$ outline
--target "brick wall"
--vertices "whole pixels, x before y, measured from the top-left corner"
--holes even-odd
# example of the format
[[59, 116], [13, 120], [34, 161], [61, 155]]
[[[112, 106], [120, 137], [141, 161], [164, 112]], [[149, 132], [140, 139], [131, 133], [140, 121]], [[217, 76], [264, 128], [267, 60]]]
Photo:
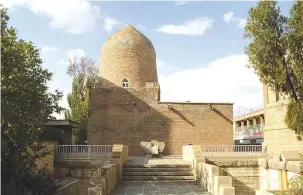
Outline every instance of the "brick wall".
[[[139, 145], [141, 141], [149, 141], [153, 139], [165, 142], [164, 154], [182, 154], [182, 146], [190, 144], [201, 145], [233, 145], [232, 116], [233, 104], [212, 104], [215, 109], [211, 110], [207, 103], [176, 103], [158, 102], [159, 94], [159, 86], [157, 85], [151, 88], [127, 88], [114, 87], [104, 88], [101, 80], [97, 87], [91, 93], [89, 105], [88, 140], [88, 144], [125, 144], [129, 145], [129, 155], [140, 155], [144, 154]], [[172, 109], [168, 109], [167, 104], [171, 104]]]
[[110, 37], [103, 45], [101, 52], [101, 58], [100, 60], [102, 65], [99, 70], [99, 76], [109, 80], [115, 84], [121, 86], [121, 81], [125, 78], [129, 80], [130, 87], [144, 87], [146, 82], [157, 82], [157, 76], [156, 55], [155, 50], [151, 42], [142, 34], [134, 28], [128, 25], [123, 28], [119, 30]]

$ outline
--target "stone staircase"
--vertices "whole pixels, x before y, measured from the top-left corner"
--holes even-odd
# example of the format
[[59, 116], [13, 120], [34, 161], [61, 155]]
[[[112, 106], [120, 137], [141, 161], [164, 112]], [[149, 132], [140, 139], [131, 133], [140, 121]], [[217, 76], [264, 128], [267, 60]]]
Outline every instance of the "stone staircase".
[[184, 182], [195, 183], [195, 178], [193, 168], [190, 163], [178, 164], [169, 163], [153, 164], [145, 164], [129, 163], [125, 163], [123, 167], [122, 180], [123, 181], [156, 181], [160, 180], [162, 182], [176, 182], [180, 181]]

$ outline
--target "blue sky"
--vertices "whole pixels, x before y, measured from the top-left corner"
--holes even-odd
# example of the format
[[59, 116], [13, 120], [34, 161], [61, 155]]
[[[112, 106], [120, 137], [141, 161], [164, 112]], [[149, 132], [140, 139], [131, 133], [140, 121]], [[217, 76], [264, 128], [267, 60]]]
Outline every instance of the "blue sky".
[[[184, 101], [188, 100], [203, 102], [234, 102], [234, 115], [242, 114], [250, 109], [259, 109], [263, 107], [262, 86], [257, 76], [249, 69], [245, 67], [248, 62], [243, 50], [249, 41], [243, 39], [244, 27], [249, 8], [257, 5], [257, 1], [230, 2], [226, 1], [218, 2], [213, 1], [203, 2], [168, 1], [164, 2], [128, 2], [68, 1], [55, 1], [11, 0], [2, 2], [9, 8], [10, 24], [17, 28], [19, 32], [19, 37], [28, 41], [32, 41], [41, 51], [44, 62], [43, 66], [54, 73], [53, 80], [49, 83], [50, 91], [57, 89], [64, 91], [65, 95], [71, 90], [71, 78], [66, 74], [68, 58], [75, 56], [85, 56], [90, 57], [99, 62], [100, 49], [105, 40], [113, 33], [127, 24], [131, 24], [150, 39], [156, 50], [159, 81], [161, 86], [161, 96], [163, 101]], [[283, 14], [287, 15], [292, 3], [288, 1], [279, 3]], [[60, 103], [67, 108], [66, 96]]]

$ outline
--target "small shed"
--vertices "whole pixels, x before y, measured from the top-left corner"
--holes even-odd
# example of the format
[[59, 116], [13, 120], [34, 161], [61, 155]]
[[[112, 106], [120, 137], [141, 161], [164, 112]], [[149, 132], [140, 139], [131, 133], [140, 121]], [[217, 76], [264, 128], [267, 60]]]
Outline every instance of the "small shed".
[[75, 122], [70, 120], [51, 120], [46, 123], [40, 136], [38, 143], [35, 143], [35, 147], [37, 151], [39, 151], [40, 155], [36, 160], [36, 164], [40, 169], [44, 167], [46, 167], [51, 175], [53, 174], [54, 164], [54, 154], [56, 145], [71, 145], [72, 143], [72, 133], [73, 129], [77, 127], [78, 123]]
[[75, 122], [70, 120], [51, 120], [46, 123], [40, 138], [41, 141], [51, 141], [56, 142], [60, 145], [71, 145], [72, 143], [72, 133], [73, 129], [77, 127], [78, 125], [79, 124]]

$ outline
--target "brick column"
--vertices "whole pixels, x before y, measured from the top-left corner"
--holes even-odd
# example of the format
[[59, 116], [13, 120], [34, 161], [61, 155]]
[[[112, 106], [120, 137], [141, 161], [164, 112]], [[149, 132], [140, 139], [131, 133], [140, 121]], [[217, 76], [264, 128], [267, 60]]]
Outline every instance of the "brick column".
[[262, 116], [260, 116], [260, 125], [263, 126], [264, 126], [264, 120]]
[[246, 127], [249, 127], [250, 125], [250, 120], [248, 118], [246, 121]]
[[244, 121], [241, 121], [241, 130], [244, 130]]
[[253, 118], [253, 125], [256, 126], [257, 124], [257, 119], [255, 118]]
[[239, 125], [237, 121], [235, 122], [233, 122], [234, 131], [234, 135], [237, 135], [238, 131], [238, 127]]

